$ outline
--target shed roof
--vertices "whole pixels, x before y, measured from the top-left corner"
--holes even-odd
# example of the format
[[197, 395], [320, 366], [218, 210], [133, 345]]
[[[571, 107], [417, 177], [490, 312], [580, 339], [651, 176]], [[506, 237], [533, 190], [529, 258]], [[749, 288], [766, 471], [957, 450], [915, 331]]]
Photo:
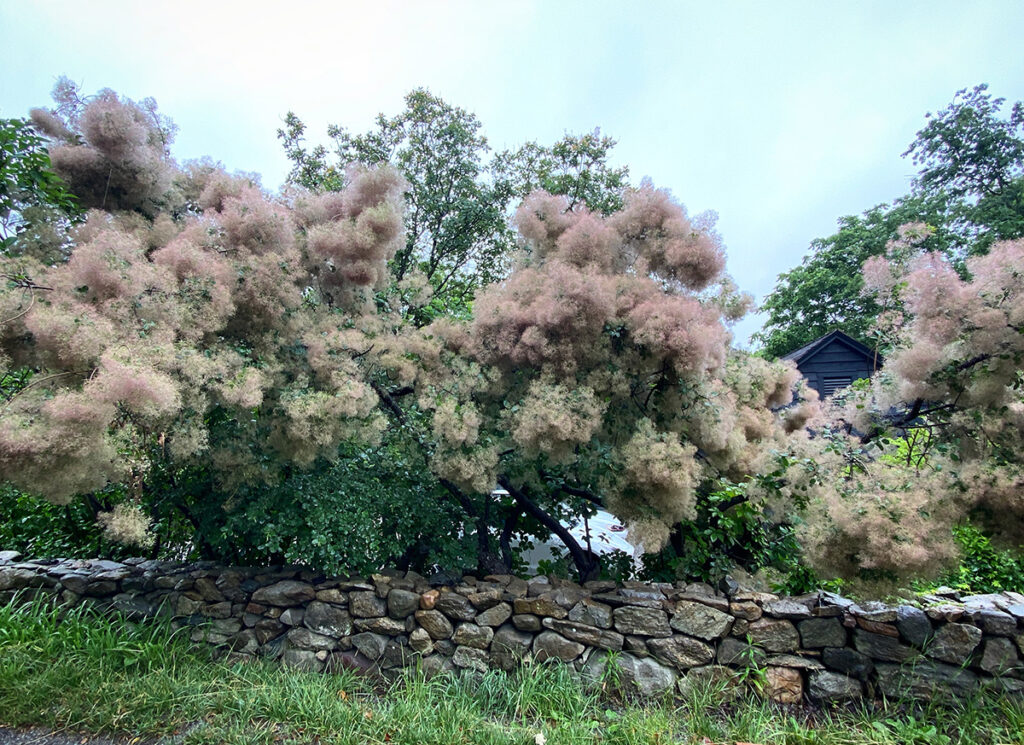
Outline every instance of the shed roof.
[[827, 347], [831, 342], [839, 342], [861, 354], [875, 365], [877, 359], [877, 365], [881, 366], [882, 358], [873, 350], [840, 330], [835, 329], [802, 347], [781, 357], [781, 359], [793, 361], [798, 364], [806, 361]]

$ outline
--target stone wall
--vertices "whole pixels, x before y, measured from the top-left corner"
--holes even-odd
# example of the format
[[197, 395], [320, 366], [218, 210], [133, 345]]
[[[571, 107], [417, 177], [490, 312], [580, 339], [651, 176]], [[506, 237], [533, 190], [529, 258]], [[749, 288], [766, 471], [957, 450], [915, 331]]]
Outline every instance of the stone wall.
[[15, 597], [53, 596], [70, 605], [89, 602], [139, 618], [163, 615], [191, 629], [191, 638], [236, 655], [256, 655], [315, 672], [351, 668], [389, 677], [412, 663], [430, 672], [462, 668], [511, 670], [526, 657], [538, 661], [556, 659], [575, 666], [583, 680], [600, 680], [612, 653], [623, 685], [646, 696], [683, 691], [699, 680], [756, 681], [777, 701], [846, 700], [869, 696], [957, 697], [987, 686], [1002, 692], [1024, 693], [1024, 595], [1009, 593], [958, 598], [954, 593], [923, 597], [921, 606], [856, 603], [825, 591], [792, 598], [747, 590], [728, 580], [718, 590], [704, 584], [574, 583], [558, 579], [500, 576], [427, 579], [414, 573], [381, 573], [368, 578], [329, 578], [299, 567], [239, 568], [158, 561], [22, 561], [14, 552], [0, 552], [0, 603]]

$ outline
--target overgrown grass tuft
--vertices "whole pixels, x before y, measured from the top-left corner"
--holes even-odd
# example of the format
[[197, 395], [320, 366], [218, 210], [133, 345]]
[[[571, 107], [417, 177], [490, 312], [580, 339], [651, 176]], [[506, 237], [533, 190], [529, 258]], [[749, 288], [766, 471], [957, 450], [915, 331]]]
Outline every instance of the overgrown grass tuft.
[[841, 745], [856, 743], [903, 744], [1024, 743], [1024, 704], [1007, 698], [978, 699], [955, 706], [892, 706], [886, 711], [870, 708], [783, 708], [752, 696], [728, 703], [719, 689], [697, 690], [685, 703], [667, 701], [644, 704], [618, 700], [582, 688], [571, 668], [561, 665], [534, 665], [510, 676], [500, 672], [428, 679], [414, 672], [382, 691], [354, 674], [320, 675], [284, 670], [264, 661], [230, 664], [213, 660], [165, 622], [136, 625], [118, 617], [100, 616], [84, 608], [62, 610], [40, 601], [17, 607], [0, 605], [0, 723], [17, 726], [37, 725], [70, 730], [172, 740], [183, 745], [206, 743], [377, 743], [440, 744], [465, 743], [535, 745], [539, 734], [548, 745], [584, 743], [785, 743]]

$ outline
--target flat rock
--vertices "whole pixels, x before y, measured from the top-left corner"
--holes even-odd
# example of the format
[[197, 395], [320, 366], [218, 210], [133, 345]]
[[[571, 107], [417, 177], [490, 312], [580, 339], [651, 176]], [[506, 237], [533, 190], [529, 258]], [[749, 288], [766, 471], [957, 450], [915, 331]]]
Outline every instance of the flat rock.
[[613, 631], [571, 621], [551, 618], [543, 618], [543, 626], [560, 634], [573, 641], [589, 646], [617, 652], [623, 648], [624, 639], [623, 635]]
[[370, 591], [354, 591], [349, 594], [349, 611], [352, 616], [359, 618], [370, 618], [384, 616], [387, 611], [387, 605], [385, 600], [377, 596], [376, 592]]
[[577, 658], [584, 650], [584, 645], [568, 639], [561, 635], [551, 631], [544, 631], [534, 639], [532, 648], [536, 659], [541, 662], [547, 659], [559, 659], [568, 663]]
[[863, 688], [860, 681], [843, 674], [825, 671], [816, 671], [809, 675], [808, 693], [811, 698], [820, 701], [845, 701], [859, 699], [863, 694]]
[[304, 605], [315, 598], [316, 592], [311, 584], [290, 580], [283, 580], [262, 588], [254, 592], [252, 596], [252, 602], [266, 605], [282, 607]]
[[358, 618], [353, 621], [354, 627], [360, 631], [368, 631], [389, 636], [397, 636], [406, 632], [406, 622], [386, 617], [380, 617], [378, 618]]
[[312, 631], [302, 627], [291, 628], [286, 637], [292, 646], [302, 649], [323, 650], [335, 650], [338, 646], [338, 640]]
[[765, 614], [778, 618], [796, 620], [810, 618], [812, 613], [807, 606], [790, 599], [785, 598], [764, 603], [763, 610]]
[[791, 652], [799, 648], [800, 638], [796, 628], [790, 621], [782, 619], [772, 619], [763, 617], [749, 624], [747, 633], [752, 643], [770, 652]]
[[632, 606], [624, 606], [613, 610], [613, 622], [616, 630], [624, 634], [634, 634], [655, 637], [670, 637], [672, 633], [667, 614], [662, 610], [653, 608]]
[[978, 678], [973, 672], [959, 667], [930, 661], [922, 661], [917, 664], [904, 666], [884, 663], [877, 665], [877, 682], [879, 691], [889, 698], [901, 700], [907, 697], [930, 700], [934, 699], [947, 701], [971, 696], [978, 689]]
[[844, 647], [847, 641], [847, 631], [836, 618], [811, 618], [799, 622], [798, 627], [801, 643], [804, 648], [813, 649], [828, 647]]
[[937, 630], [931, 643], [925, 652], [928, 656], [938, 660], [956, 665], [965, 665], [981, 641], [983, 635], [981, 630], [972, 625], [956, 623], [948, 623]]
[[876, 634], [857, 628], [854, 632], [854, 645], [857, 651], [875, 660], [895, 662], [905, 662], [917, 656], [918, 652], [911, 647], [901, 643], [899, 639], [889, 636]]
[[648, 640], [647, 646], [653, 656], [662, 662], [673, 667], [682, 672], [691, 668], [710, 664], [715, 658], [715, 648], [695, 638], [684, 636], [674, 636], [670, 638], [659, 638]]
[[502, 602], [483, 611], [477, 616], [475, 621], [478, 625], [492, 627], [499, 627], [509, 620], [512, 615], [512, 608], [510, 604], [506, 602]]
[[693, 601], [681, 600], [676, 603], [675, 610], [670, 621], [670, 627], [683, 634], [705, 640], [713, 640], [726, 636], [732, 628], [734, 621], [732, 616], [701, 603]]
[[435, 640], [447, 639], [452, 636], [454, 629], [450, 621], [440, 612], [436, 610], [420, 610], [415, 612], [414, 616], [417, 623]]
[[514, 599], [513, 604], [515, 615], [532, 615], [540, 617], [551, 617], [561, 619], [567, 618], [568, 611], [554, 600], [548, 593], [535, 597]]

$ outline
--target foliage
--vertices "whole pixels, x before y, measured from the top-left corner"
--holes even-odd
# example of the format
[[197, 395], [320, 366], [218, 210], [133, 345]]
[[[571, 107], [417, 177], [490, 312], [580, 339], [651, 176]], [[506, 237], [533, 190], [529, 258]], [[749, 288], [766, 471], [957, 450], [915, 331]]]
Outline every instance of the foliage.
[[953, 527], [953, 535], [960, 553], [959, 562], [955, 568], [941, 574], [933, 583], [919, 584], [917, 589], [926, 592], [940, 586], [950, 586], [964, 593], [994, 593], [1006, 590], [1018, 591], [1024, 587], [1024, 550], [1019, 546], [1014, 550], [1001, 549], [993, 545], [991, 539], [976, 526], [966, 523]]
[[340, 125], [328, 127], [333, 153], [322, 145], [310, 147], [305, 142], [306, 125], [291, 111], [278, 135], [292, 164], [289, 182], [314, 191], [338, 191], [346, 185], [346, 171], [355, 164], [371, 167], [393, 165], [406, 180], [405, 245], [396, 252], [390, 267], [397, 285], [429, 285], [430, 301], [412, 306], [411, 315], [420, 326], [446, 314], [466, 314], [477, 289], [507, 275], [516, 245], [515, 229], [509, 222], [510, 206], [536, 189], [570, 195], [570, 208], [585, 207], [608, 213], [622, 207], [622, 195], [627, 185], [628, 169], [608, 167], [607, 160], [615, 141], [596, 132], [577, 137], [569, 134], [549, 148], [531, 142], [517, 150], [492, 154], [477, 117], [420, 87], [406, 95], [404, 110], [391, 118], [380, 113], [372, 130], [353, 135]]
[[777, 357], [789, 353], [836, 327], [872, 346], [871, 327], [879, 308], [870, 294], [864, 295], [859, 269], [867, 259], [885, 255], [889, 241], [897, 239], [900, 224], [924, 223], [933, 230], [923, 249], [944, 254], [962, 271], [962, 261], [969, 256], [984, 253], [996, 241], [1024, 237], [1024, 103], [1012, 104], [1008, 119], [1001, 116], [1004, 99], [992, 97], [983, 84], [970, 91], [960, 90], [946, 109], [932, 116], [905, 153], [920, 168], [911, 193], [895, 201], [892, 206], [879, 205], [858, 216], [841, 217], [838, 232], [827, 238], [814, 240], [801, 266], [780, 275], [776, 286], [762, 304], [768, 316], [762, 331], [755, 335], [767, 357]]
[[19, 238], [28, 237], [40, 230], [46, 222], [53, 220], [55, 215], [74, 215], [77, 211], [76, 199], [66, 190], [64, 182], [53, 172], [44, 139], [39, 135], [28, 120], [1, 118], [0, 123], [0, 254], [20, 253]]
[[42, 558], [77, 556], [93, 556], [105, 558], [121, 558], [138, 554], [137, 549], [109, 539], [96, 519], [96, 512], [87, 500], [81, 500], [65, 505], [57, 505], [5, 485], [0, 487], [0, 545], [6, 550], [15, 550], [27, 556]]
[[[816, 561], [841, 575], [865, 570], [899, 576], [932, 573], [957, 557], [951, 528], [969, 518], [998, 540], [1017, 547], [1021, 542], [1020, 497], [1024, 480], [1022, 429], [1022, 361], [1024, 354], [1024, 240], [995, 243], [987, 254], [966, 259], [967, 280], [960, 277], [950, 262], [933, 253], [913, 251], [914, 241], [893, 245], [889, 257], [870, 260], [864, 270], [868, 287], [883, 305], [901, 304], [908, 313], [881, 320], [892, 353], [872, 382], [834, 401], [833, 425], [821, 431], [834, 446], [824, 468], [844, 475], [819, 502], [810, 540]], [[904, 235], [927, 235], [919, 227], [907, 226]]]
[[[941, 198], [906, 197], [891, 205], [879, 205], [858, 216], [847, 216], [839, 219], [839, 230], [830, 237], [813, 240], [810, 252], [798, 267], [779, 275], [777, 285], [760, 306], [767, 315], [763, 328], [754, 337], [761, 345], [761, 353], [770, 358], [777, 358], [796, 350], [835, 329], [839, 329], [872, 348], [878, 342], [873, 333], [874, 321], [881, 309], [871, 296], [865, 296], [861, 268], [867, 259], [885, 254], [889, 243], [897, 237], [899, 226], [909, 223], [941, 224], [944, 210]], [[945, 233], [937, 232], [929, 237], [927, 248], [944, 253], [950, 250], [951, 240]]]
[[[623, 193], [623, 208], [606, 216], [578, 200], [600, 192], [588, 176], [578, 195], [532, 192], [514, 215], [524, 253], [507, 279], [479, 289], [471, 311], [425, 325], [430, 294], [406, 284], [413, 263], [446, 272], [481, 271], [462, 228], [445, 217], [453, 205], [434, 188], [447, 182], [462, 205], [484, 199], [478, 157], [484, 145], [474, 118], [419, 90], [408, 98], [409, 111], [362, 137], [334, 131], [346, 169], [341, 191], [295, 192], [274, 199], [251, 176], [226, 174], [207, 161], [180, 167], [168, 155], [171, 127], [150, 102], [133, 103], [108, 90], [86, 100], [62, 87], [56, 109], [33, 114], [50, 136], [55, 168], [91, 212], [70, 235], [67, 259], [52, 266], [20, 257], [1, 296], [0, 346], [10, 372], [25, 379], [7, 395], [0, 416], [0, 474], [16, 485], [65, 504], [121, 484], [123, 499], [98, 511], [110, 534], [154, 549], [183, 542], [205, 558], [311, 561], [332, 568], [390, 561], [463, 563], [471, 552], [482, 571], [505, 571], [514, 564], [513, 540], [555, 533], [566, 543], [579, 575], [596, 576], [601, 569], [561, 525], [603, 505], [628, 524], [635, 542], [657, 551], [676, 524], [696, 518], [696, 493], [721, 477], [743, 480], [793, 441], [807, 443], [801, 427], [814, 410], [793, 402], [795, 370], [730, 351], [728, 326], [748, 304], [723, 272], [724, 252], [709, 215], [691, 216], [666, 192], [646, 183]], [[602, 161], [611, 141], [593, 139], [583, 162], [558, 149], [543, 176], [568, 188]], [[434, 217], [424, 233], [413, 214], [414, 242], [402, 228], [403, 192]], [[367, 171], [360, 162], [393, 161], [410, 176], [407, 181], [390, 165]], [[465, 172], [444, 171], [461, 158]]]
[[492, 671], [479, 675], [425, 677], [413, 672], [378, 691], [369, 680], [344, 670], [328, 675], [285, 670], [263, 659], [240, 665], [213, 661], [163, 624], [133, 625], [118, 617], [100, 616], [83, 607], [66, 611], [35, 602], [24, 607], [0, 606], [0, 724], [17, 727], [36, 726], [148, 740], [185, 737], [186, 742], [248, 745], [283, 741], [372, 742], [503, 745], [540, 742], [575, 744], [598, 742], [619, 745], [646, 742], [786, 742], [828, 745], [957, 742], [965, 745], [1016, 742], [1024, 726], [1024, 712], [1018, 697], [984, 696], [957, 704], [893, 702], [842, 708], [780, 707], [750, 693], [724, 704], [720, 686], [696, 687], [683, 702], [618, 700], [599, 690], [582, 689], [577, 675], [566, 665], [534, 665], [514, 674]]

